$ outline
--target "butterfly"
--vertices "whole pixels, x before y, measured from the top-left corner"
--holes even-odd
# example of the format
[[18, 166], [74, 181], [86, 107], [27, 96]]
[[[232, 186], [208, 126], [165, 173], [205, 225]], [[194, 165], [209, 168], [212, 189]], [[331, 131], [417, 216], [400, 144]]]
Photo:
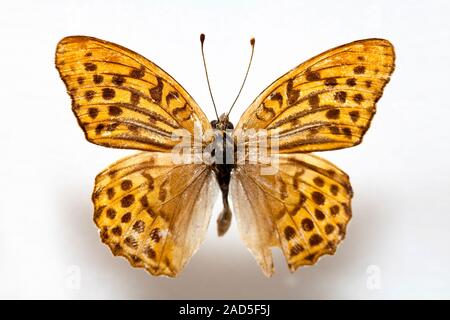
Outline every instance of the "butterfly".
[[[369, 127], [379, 100], [395, 66], [395, 53], [391, 43], [383, 39], [369, 39], [352, 42], [326, 51], [306, 61], [283, 75], [264, 90], [243, 114], [235, 127], [230, 121], [227, 113], [210, 122], [189, 93], [165, 71], [144, 57], [120, 45], [87, 36], [71, 36], [60, 40], [56, 50], [56, 67], [72, 100], [72, 109], [88, 141], [104, 147], [134, 149], [140, 152], [113, 163], [96, 177], [92, 199], [94, 206], [94, 220], [102, 240], [114, 254], [125, 257], [133, 267], [143, 267], [153, 275], [177, 276], [204, 240], [216, 196], [222, 193], [223, 209], [218, 219], [218, 232], [221, 236], [228, 230], [233, 212], [236, 216], [241, 237], [266, 276], [272, 276], [274, 269], [271, 250], [275, 246], [281, 248], [291, 272], [304, 265], [313, 265], [323, 254], [334, 254], [337, 246], [344, 238], [347, 225], [352, 216], [351, 203], [353, 193], [348, 175], [331, 163], [317, 156], [311, 152], [346, 148], [358, 145]], [[174, 163], [171, 152], [181, 140], [174, 139], [173, 131], [182, 130], [193, 135], [197, 125], [204, 131], [214, 129], [220, 134], [200, 141], [195, 152], [201, 152], [218, 138], [232, 140], [231, 148], [215, 145], [221, 153], [234, 155], [237, 131], [264, 129], [268, 137], [277, 140], [277, 151], [268, 156], [279, 164], [275, 174], [262, 174], [265, 163]], [[201, 35], [203, 61], [210, 90], [203, 48], [205, 37]], [[227, 201], [232, 198], [232, 210]], [[255, 42], [252, 38], [252, 56]]]

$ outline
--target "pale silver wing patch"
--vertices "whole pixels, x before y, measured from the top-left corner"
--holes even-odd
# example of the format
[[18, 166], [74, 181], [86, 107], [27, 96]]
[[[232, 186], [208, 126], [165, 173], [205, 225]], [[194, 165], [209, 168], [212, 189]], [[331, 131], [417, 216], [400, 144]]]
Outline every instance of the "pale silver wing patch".
[[[211, 216], [212, 210], [220, 190], [213, 173], [207, 166], [199, 179], [188, 188], [175, 200], [173, 206], [178, 207], [178, 212], [172, 224], [173, 246], [173, 263], [177, 266], [176, 270], [181, 270], [186, 264], [197, 250], [205, 238]], [[170, 210], [170, 204], [164, 206], [164, 210]]]
[[278, 202], [268, 202], [267, 195], [254, 182], [251, 177], [245, 174], [242, 169], [238, 167], [233, 173], [230, 184], [230, 191], [234, 212], [238, 223], [238, 227], [241, 239], [253, 255], [260, 266], [264, 274], [268, 277], [272, 275], [274, 270], [271, 247], [280, 245], [276, 231], [276, 227], [273, 222], [272, 217], [272, 211]]

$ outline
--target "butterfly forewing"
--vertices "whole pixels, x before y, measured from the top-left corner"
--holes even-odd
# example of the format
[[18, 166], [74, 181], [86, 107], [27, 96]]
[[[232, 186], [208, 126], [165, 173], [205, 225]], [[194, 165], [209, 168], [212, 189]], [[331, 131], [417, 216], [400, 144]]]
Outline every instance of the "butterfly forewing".
[[72, 108], [88, 140], [94, 143], [109, 147], [169, 152], [180, 141], [171, 137], [175, 129], [185, 129], [193, 135], [196, 121], [203, 130], [211, 128], [207, 118], [191, 97], [173, 78], [153, 63], [131, 50], [103, 40], [82, 36], [66, 37], [58, 43], [56, 54], [56, 65], [72, 99]]
[[277, 136], [280, 153], [306, 152], [337, 149], [353, 146], [360, 143], [376, 111], [375, 105], [381, 96], [384, 88], [394, 69], [395, 54], [392, 46], [387, 40], [377, 39], [368, 39], [350, 43], [325, 52], [296, 67], [269, 86], [252, 104], [240, 119], [236, 129], [247, 129], [256, 128], [267, 129], [270, 136]]

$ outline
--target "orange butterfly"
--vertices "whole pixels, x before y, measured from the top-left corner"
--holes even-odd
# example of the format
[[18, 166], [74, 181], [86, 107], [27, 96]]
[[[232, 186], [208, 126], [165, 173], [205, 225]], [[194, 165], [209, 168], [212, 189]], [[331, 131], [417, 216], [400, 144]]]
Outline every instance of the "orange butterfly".
[[[113, 43], [85, 36], [73, 36], [62, 39], [57, 45], [56, 66], [72, 100], [72, 109], [88, 141], [107, 147], [137, 149], [141, 152], [114, 163], [96, 177], [92, 199], [95, 207], [94, 220], [100, 231], [102, 241], [109, 246], [114, 255], [124, 256], [134, 267], [143, 267], [154, 275], [177, 276], [204, 239], [216, 195], [221, 191], [224, 208], [218, 219], [219, 236], [226, 232], [231, 222], [231, 212], [227, 198], [230, 192], [242, 239], [255, 257], [265, 275], [270, 276], [274, 272], [271, 247], [281, 247], [290, 270], [295, 271], [299, 266], [314, 264], [323, 254], [332, 254], [345, 235], [347, 224], [351, 217], [352, 189], [347, 175], [332, 164], [309, 152], [346, 148], [359, 144], [375, 113], [375, 106], [394, 69], [394, 48], [387, 40], [379, 39], [360, 40], [331, 49], [303, 63], [282, 76], [261, 93], [243, 115], [234, 130], [227, 113], [211, 123], [187, 91], [158, 66], [135, 52]], [[235, 159], [236, 145], [249, 146], [251, 138], [238, 143], [237, 131], [264, 129], [268, 138], [277, 141], [277, 151], [268, 155], [270, 159], [277, 162], [278, 170], [272, 174], [262, 174], [262, 170], [270, 165], [265, 163], [235, 162], [231, 163], [205, 162], [175, 163], [171, 152], [180, 142], [181, 137], [174, 137], [174, 131], [181, 130], [195, 137], [196, 124], [205, 132], [214, 128], [218, 133], [209, 139], [197, 140], [199, 148], [192, 148], [193, 153], [203, 153], [211, 143], [216, 153]], [[252, 56], [255, 42], [252, 38]], [[231, 141], [231, 146], [223, 141]]]

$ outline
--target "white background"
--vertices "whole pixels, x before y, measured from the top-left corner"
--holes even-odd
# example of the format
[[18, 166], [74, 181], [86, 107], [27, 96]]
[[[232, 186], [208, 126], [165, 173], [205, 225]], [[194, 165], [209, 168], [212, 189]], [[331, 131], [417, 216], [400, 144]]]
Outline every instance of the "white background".
[[[306, 299], [311, 298], [450, 298], [450, 170], [449, 129], [450, 1], [227, 1], [221, 4], [215, 2], [147, 1], [110, 1], [1, 1], [0, 20], [0, 298], [276, 298]], [[254, 260], [238, 238], [236, 226], [222, 239], [215, 236], [215, 224], [211, 223], [207, 239], [179, 277], [175, 279], [152, 277], [143, 270], [131, 268], [123, 258], [114, 257], [100, 241], [92, 219], [91, 193], [95, 175], [113, 161], [133, 152], [103, 148], [86, 142], [70, 109], [70, 100], [54, 66], [54, 48], [61, 37], [78, 34], [94, 36], [121, 44], [149, 58], [170, 73], [189, 91], [211, 119], [213, 115], [202, 68], [198, 36], [202, 32], [207, 33], [206, 50], [214, 92], [221, 113], [228, 109], [236, 94], [248, 61], [250, 36], [256, 36], [256, 53], [247, 85], [231, 117], [235, 123], [244, 110], [262, 90], [280, 75], [312, 56], [332, 47], [358, 39], [377, 37], [389, 39], [397, 49], [397, 68], [378, 105], [378, 112], [361, 146], [322, 154], [350, 174], [355, 194], [353, 205], [354, 216], [349, 226], [347, 237], [334, 256], [322, 258], [316, 266], [303, 268], [290, 275], [279, 250], [275, 250], [276, 275], [269, 279], [265, 279]], [[368, 286], [375, 275], [380, 279], [380, 287]], [[213, 215], [212, 223], [221, 208], [218, 204]], [[79, 287], [71, 280], [80, 275]]]

